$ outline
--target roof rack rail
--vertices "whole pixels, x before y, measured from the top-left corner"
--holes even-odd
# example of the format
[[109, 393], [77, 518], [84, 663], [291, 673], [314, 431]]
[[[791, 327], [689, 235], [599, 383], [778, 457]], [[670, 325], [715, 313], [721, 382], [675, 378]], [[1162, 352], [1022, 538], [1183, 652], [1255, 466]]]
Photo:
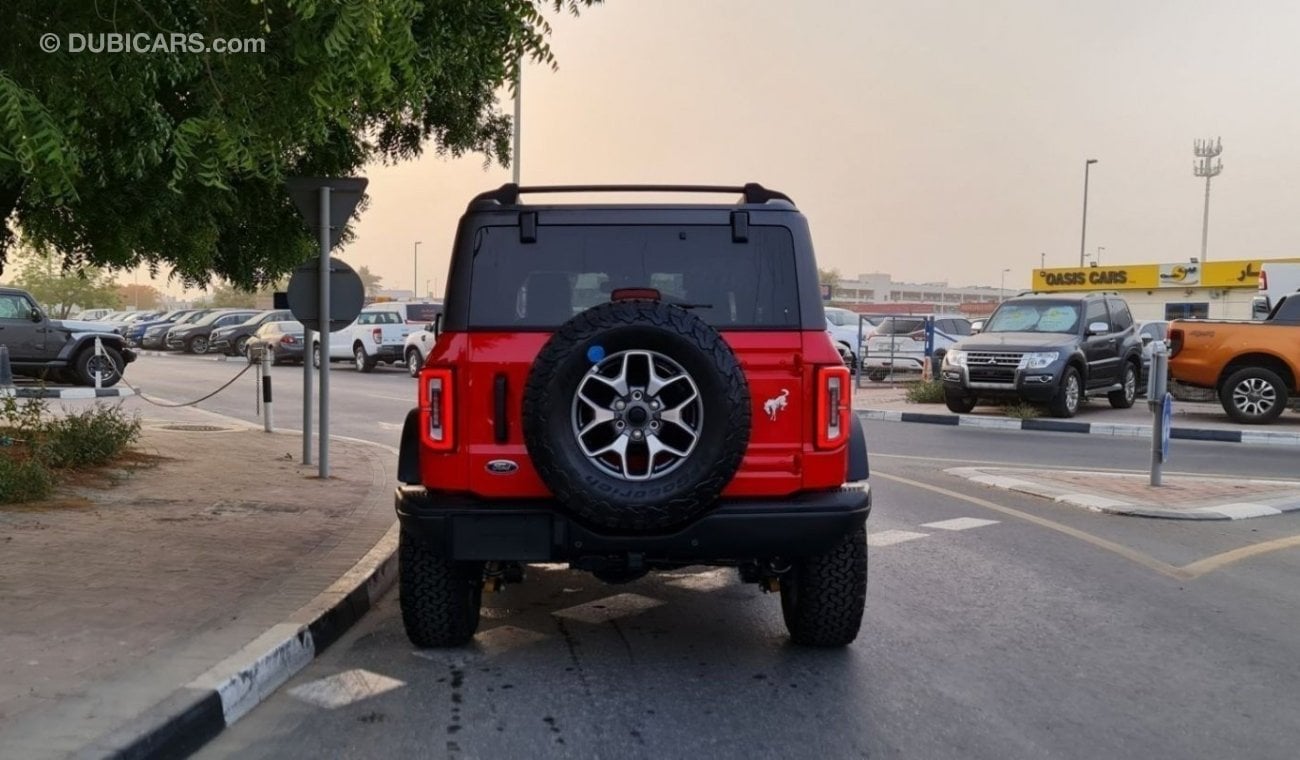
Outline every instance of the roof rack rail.
[[491, 201], [508, 206], [518, 205], [520, 194], [561, 193], [625, 192], [683, 192], [733, 194], [742, 194], [745, 204], [763, 204], [773, 200], [783, 200], [793, 204], [792, 199], [784, 193], [768, 189], [757, 183], [748, 183], [742, 186], [704, 185], [673, 185], [639, 184], [538, 186], [520, 186], [513, 183], [507, 183], [496, 189], [476, 195], [472, 202]]

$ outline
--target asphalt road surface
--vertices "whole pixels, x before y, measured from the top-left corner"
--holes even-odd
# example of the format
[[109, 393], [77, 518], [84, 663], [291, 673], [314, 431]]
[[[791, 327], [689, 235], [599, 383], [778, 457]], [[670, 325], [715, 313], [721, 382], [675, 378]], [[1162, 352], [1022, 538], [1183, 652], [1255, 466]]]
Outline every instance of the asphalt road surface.
[[[526, 582], [485, 598], [487, 609], [475, 645], [459, 650], [416, 652], [404, 638], [395, 592], [295, 679], [199, 753], [205, 758], [412, 757], [566, 757], [1267, 758], [1293, 757], [1300, 738], [1299, 513], [1235, 522], [1179, 522], [1102, 515], [976, 486], [942, 471], [974, 462], [1140, 471], [1146, 461], [1146, 442], [1092, 436], [996, 431], [870, 422], [875, 509], [869, 521], [870, 575], [867, 617], [857, 642], [842, 651], [814, 651], [788, 645], [776, 599], [718, 569], [658, 576], [615, 587], [557, 566], [532, 566]], [[334, 377], [335, 433], [392, 444], [414, 389], [412, 380], [394, 369], [366, 376], [341, 367]], [[1300, 456], [1294, 449], [1176, 441], [1170, 471], [1294, 477]], [[142, 358], [127, 376], [148, 393], [176, 400], [201, 396], [240, 366], [189, 358]], [[285, 426], [297, 426], [297, 368], [276, 371], [277, 414]], [[212, 411], [252, 420], [252, 390], [201, 405]]]

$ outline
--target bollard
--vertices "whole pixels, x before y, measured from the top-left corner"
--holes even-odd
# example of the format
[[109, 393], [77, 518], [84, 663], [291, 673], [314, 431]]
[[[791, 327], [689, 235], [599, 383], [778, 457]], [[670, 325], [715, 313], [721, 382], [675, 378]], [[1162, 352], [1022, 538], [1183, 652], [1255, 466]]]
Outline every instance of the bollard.
[[95, 389], [98, 390], [102, 388], [102, 360], [104, 356], [102, 341], [100, 337], [96, 336], [94, 340], [94, 350], [96, 358], [100, 360], [96, 362], [94, 374]]
[[14, 389], [14, 379], [11, 366], [8, 347], [5, 345], [0, 345], [0, 389]]
[[1147, 397], [1149, 409], [1152, 413], [1152, 437], [1150, 483], [1153, 486], [1161, 486], [1167, 432], [1166, 428], [1169, 423], [1166, 417], [1168, 356], [1165, 341], [1152, 341], [1151, 346], [1152, 352], [1148, 383]]
[[272, 398], [272, 387], [270, 369], [270, 363], [267, 358], [265, 351], [259, 360], [261, 379], [262, 400], [264, 415], [264, 431], [270, 433], [274, 432], [274, 420]]

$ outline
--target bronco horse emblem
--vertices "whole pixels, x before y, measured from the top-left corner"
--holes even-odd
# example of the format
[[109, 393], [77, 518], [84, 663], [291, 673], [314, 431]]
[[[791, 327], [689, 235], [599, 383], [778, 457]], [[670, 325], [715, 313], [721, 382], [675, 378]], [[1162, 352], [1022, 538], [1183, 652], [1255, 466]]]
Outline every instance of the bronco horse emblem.
[[779, 411], [784, 410], [787, 406], [788, 389], [782, 389], [779, 395], [765, 401], [763, 407], [770, 420], [775, 421]]

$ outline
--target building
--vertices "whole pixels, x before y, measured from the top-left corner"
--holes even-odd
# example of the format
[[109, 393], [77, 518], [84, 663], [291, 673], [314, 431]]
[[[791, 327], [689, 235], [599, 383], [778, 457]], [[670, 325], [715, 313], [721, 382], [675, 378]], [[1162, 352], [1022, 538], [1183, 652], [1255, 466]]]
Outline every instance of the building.
[[960, 313], [978, 315], [990, 313], [1004, 295], [1013, 295], [1015, 291], [980, 286], [954, 287], [945, 282], [925, 283], [894, 282], [891, 275], [884, 273], [858, 274], [856, 279], [840, 279], [833, 288], [831, 303], [865, 313]]
[[1300, 259], [1243, 260], [1199, 262], [1194, 258], [1186, 262], [1038, 269], [1033, 270], [1030, 288], [1037, 293], [1114, 291], [1123, 296], [1138, 320], [1160, 320], [1180, 318], [1251, 319], [1251, 301], [1258, 292], [1260, 267], [1265, 262], [1300, 262]]

